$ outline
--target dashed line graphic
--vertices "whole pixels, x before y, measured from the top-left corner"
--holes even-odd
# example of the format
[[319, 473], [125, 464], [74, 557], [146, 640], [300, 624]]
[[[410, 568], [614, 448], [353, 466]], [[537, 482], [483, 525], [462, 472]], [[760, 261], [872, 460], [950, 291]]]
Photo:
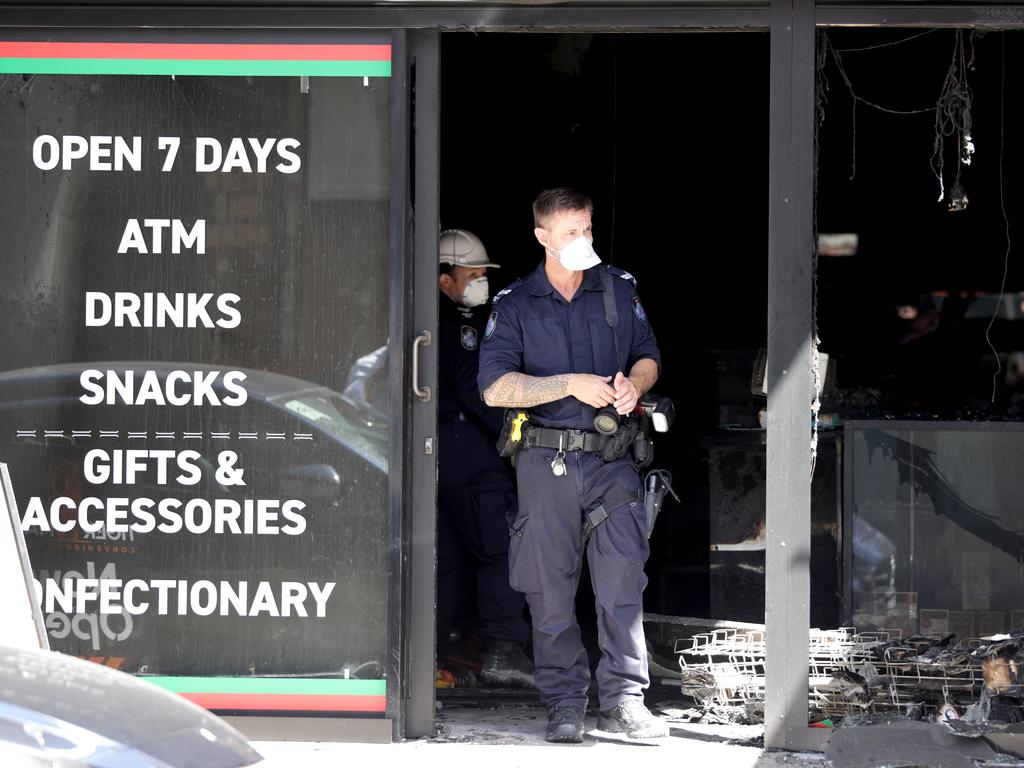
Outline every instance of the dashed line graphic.
[[[124, 434], [129, 439], [147, 439], [151, 433], [147, 431], [113, 430], [77, 430], [70, 430], [70, 438], [119, 438]], [[266, 440], [313, 440], [313, 433], [291, 433], [290, 437], [288, 432], [237, 432], [238, 439], [255, 440], [262, 438]], [[69, 432], [64, 430], [17, 429], [16, 438], [38, 438], [41, 430], [44, 437], [67, 437]], [[202, 439], [206, 438], [222, 440], [231, 439], [233, 432], [213, 431], [208, 433], [200, 431], [184, 431], [180, 433], [183, 439]], [[156, 439], [175, 439], [179, 433], [174, 431], [155, 431], [154, 435]]]

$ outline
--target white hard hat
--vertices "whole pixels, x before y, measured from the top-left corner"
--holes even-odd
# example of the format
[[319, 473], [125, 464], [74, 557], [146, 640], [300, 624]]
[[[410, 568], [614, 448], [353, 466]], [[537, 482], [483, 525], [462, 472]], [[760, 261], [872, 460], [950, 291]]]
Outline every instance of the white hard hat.
[[452, 229], [441, 232], [439, 244], [439, 263], [468, 267], [479, 267], [500, 268], [500, 265], [490, 262], [485, 248], [481, 240], [475, 235], [467, 230]]

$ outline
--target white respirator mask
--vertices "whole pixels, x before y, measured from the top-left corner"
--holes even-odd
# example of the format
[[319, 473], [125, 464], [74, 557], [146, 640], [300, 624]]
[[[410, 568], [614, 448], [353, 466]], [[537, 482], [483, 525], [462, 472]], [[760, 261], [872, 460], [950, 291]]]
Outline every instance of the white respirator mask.
[[482, 305], [486, 303], [489, 297], [489, 285], [487, 277], [479, 277], [468, 282], [461, 296], [463, 306], [474, 307]]
[[580, 236], [573, 240], [558, 253], [558, 257], [563, 267], [572, 272], [584, 271], [600, 263], [600, 259], [594, 250], [591, 242], [586, 236]]

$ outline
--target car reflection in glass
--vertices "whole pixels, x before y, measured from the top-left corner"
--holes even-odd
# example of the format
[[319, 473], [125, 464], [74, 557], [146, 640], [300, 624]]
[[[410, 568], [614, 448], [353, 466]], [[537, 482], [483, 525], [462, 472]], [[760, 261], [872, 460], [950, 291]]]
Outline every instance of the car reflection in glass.
[[[22, 369], [0, 373], [0, 415], [20, 425], [15, 428], [24, 433], [38, 427], [37, 439], [73, 439], [78, 424], [61, 423], [70, 417], [90, 427], [89, 420], [100, 424], [105, 417], [108, 427], [130, 422], [137, 430], [142, 424], [157, 430], [179, 428], [178, 437], [182, 426], [166, 414], [183, 410], [184, 428], [209, 426], [211, 432], [236, 430], [245, 434], [267, 428], [308, 427], [386, 474], [389, 442], [385, 397], [368, 397], [367, 381], [379, 373], [386, 348], [360, 359], [353, 367], [343, 395], [321, 385], [281, 374], [242, 368], [188, 363], [131, 361], [63, 364]], [[249, 397], [241, 407], [200, 405], [195, 408], [178, 409], [155, 402], [137, 405], [116, 404], [87, 406], [78, 399], [87, 393], [80, 380], [85, 370], [133, 372], [137, 387], [147, 372], [153, 371], [164, 388], [168, 375], [179, 371], [209, 373], [237, 371], [246, 375], [241, 384]], [[290, 468], [295, 480], [329, 480], [331, 467], [314, 465]], [[220, 376], [212, 388], [222, 400], [233, 395]], [[196, 411], [206, 414], [215, 410], [217, 415], [196, 416]]]
[[347, 372], [341, 397], [352, 406], [384, 423], [388, 421], [388, 399], [389, 391], [386, 386], [386, 380], [388, 356], [388, 347], [385, 345], [357, 359]]
[[[39, 526], [25, 532], [37, 574], [112, 568], [136, 578], [166, 578], [168, 574], [200, 572], [204, 579], [238, 581], [259, 573], [287, 573], [337, 582], [329, 638], [315, 648], [303, 647], [304, 624], [278, 621], [272, 633], [260, 622], [212, 621], [200, 616], [140, 617], [129, 639], [117, 640], [126, 670], [188, 675], [319, 674], [378, 660], [384, 631], [386, 575], [381, 555], [387, 539], [386, 511], [389, 428], [381, 413], [359, 407], [328, 387], [288, 376], [256, 370], [182, 363], [117, 362], [55, 365], [0, 373], [0, 460], [9, 466], [15, 496], [23, 515], [33, 501], [49, 521], [59, 500], [124, 498], [180, 502], [180, 510], [196, 499], [267, 505], [269, 533], [284, 528], [279, 510], [287, 503], [301, 503], [308, 536], [261, 535], [191, 536], [186, 530], [154, 530], [136, 537], [130, 530], [59, 533]], [[204, 403], [179, 406], [154, 402], [126, 405], [121, 394], [94, 404], [83, 403], [82, 372], [93, 371], [133, 372], [134, 403], [147, 374], [153, 388], [165, 388], [173, 373], [209, 376], [235, 371], [243, 374], [244, 402], [236, 406], [208, 402], [231, 397], [221, 374], [203, 391]], [[110, 637], [63, 627], [58, 649], [79, 656], [94, 655]], [[189, 450], [190, 482], [182, 482], [175, 462]], [[238, 650], [232, 653], [196, 654], [195, 643]], [[243, 475], [232, 478], [220, 471], [226, 458]], [[177, 401], [189, 391], [187, 377], [178, 376]], [[129, 462], [135, 457], [144, 469], [129, 477]], [[346, 619], [357, 611], [374, 619], [358, 622]], [[120, 478], [114, 476], [117, 461], [123, 461]], [[56, 508], [65, 522], [74, 516]]]

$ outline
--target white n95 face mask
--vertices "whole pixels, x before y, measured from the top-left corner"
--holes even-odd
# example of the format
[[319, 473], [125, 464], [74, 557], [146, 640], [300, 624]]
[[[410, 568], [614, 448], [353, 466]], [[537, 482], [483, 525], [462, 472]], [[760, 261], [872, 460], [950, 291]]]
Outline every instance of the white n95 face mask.
[[579, 236], [559, 251], [559, 260], [564, 268], [573, 272], [586, 270], [600, 263], [600, 259], [594, 250], [590, 240], [584, 236]]
[[468, 307], [474, 307], [482, 305], [486, 303], [489, 297], [489, 285], [487, 277], [479, 277], [468, 282], [462, 294], [462, 304]]

